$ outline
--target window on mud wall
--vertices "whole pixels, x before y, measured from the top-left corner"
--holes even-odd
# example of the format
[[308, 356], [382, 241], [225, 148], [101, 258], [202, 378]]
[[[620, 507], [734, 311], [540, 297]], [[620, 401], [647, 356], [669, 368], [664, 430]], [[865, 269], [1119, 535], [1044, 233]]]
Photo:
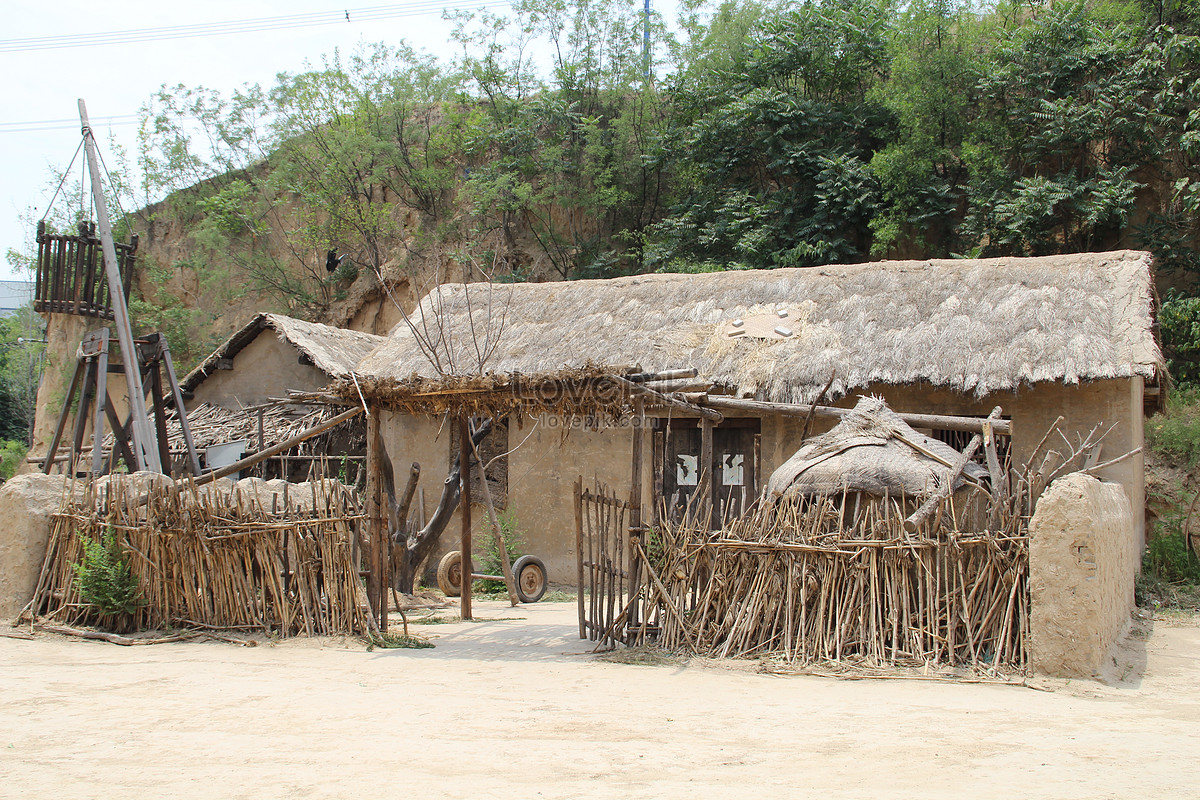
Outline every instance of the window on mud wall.
[[[974, 434], [970, 432], [939, 429], [918, 429], [924, 434], [947, 444], [961, 453], [969, 444]], [[1002, 469], [1006, 470], [1010, 468], [1011, 436], [1003, 434], [994, 434], [998, 459]], [[987, 466], [985, 447], [980, 446], [971, 460], [985, 467]], [[1008, 416], [1002, 419], [1009, 420]]]
[[[486, 465], [491, 462], [486, 471], [492, 502], [497, 510], [503, 510], [507, 504], [508, 476], [508, 460], [507, 456], [497, 458], [509, 450], [509, 427], [507, 419], [494, 421], [492, 429], [477, 448], [482, 461]], [[460, 451], [459, 425], [456, 423], [450, 426], [448, 463], [452, 464]], [[477, 470], [472, 469], [470, 477], [470, 490], [473, 503], [484, 503], [484, 494], [480, 484]]]

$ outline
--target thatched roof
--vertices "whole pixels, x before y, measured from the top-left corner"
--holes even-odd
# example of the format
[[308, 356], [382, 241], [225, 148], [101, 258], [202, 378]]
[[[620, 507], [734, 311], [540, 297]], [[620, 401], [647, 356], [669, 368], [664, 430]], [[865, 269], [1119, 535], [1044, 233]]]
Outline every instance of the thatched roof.
[[1031, 258], [889, 262], [802, 269], [642, 275], [615, 279], [511, 285], [444, 285], [425, 298], [409, 323], [399, 323], [384, 343], [361, 361], [356, 373], [378, 398], [391, 398], [470, 380], [504, 382], [506, 376], [553, 378], [559, 371], [637, 365], [648, 371], [695, 367], [703, 378], [739, 395], [780, 402], [811, 402], [835, 369], [838, 376], [829, 392], [835, 397], [878, 383], [926, 383], [979, 395], [1044, 381], [1072, 383], [1093, 379], [1154, 375], [1163, 360], [1151, 332], [1152, 262], [1148, 253], [1125, 251]]
[[216, 350], [180, 381], [181, 389], [190, 393], [211, 374], [217, 370], [220, 361], [234, 357], [265, 330], [270, 329], [313, 361], [313, 365], [334, 379], [348, 377], [357, 363], [385, 341], [384, 337], [305, 321], [278, 314], [260, 313], [232, 335]]
[[[861, 492], [877, 496], [902, 496], [918, 499], [926, 497], [950, 478], [948, 464], [954, 463], [960, 454], [944, 442], [923, 435], [912, 429], [879, 398], [863, 396], [852, 411], [830, 431], [810, 439], [770, 476], [764, 497], [837, 495], [845, 492]], [[978, 479], [987, 475], [986, 470], [974, 463], [967, 465], [966, 477]], [[961, 486], [964, 479], [959, 475], [953, 488]]]

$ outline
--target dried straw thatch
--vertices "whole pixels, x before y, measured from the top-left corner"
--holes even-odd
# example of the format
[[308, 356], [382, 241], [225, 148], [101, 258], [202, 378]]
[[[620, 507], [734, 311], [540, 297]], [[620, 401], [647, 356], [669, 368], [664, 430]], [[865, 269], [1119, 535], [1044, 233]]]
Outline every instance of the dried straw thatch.
[[[860, 492], [879, 497], [890, 496], [923, 499], [948, 481], [953, 463], [960, 454], [947, 444], [919, 433], [910, 427], [879, 398], [863, 397], [849, 415], [827, 433], [811, 438], [770, 476], [765, 493], [766, 497], [835, 495], [844, 492]], [[981, 479], [987, 476], [987, 469], [971, 462], [964, 471], [965, 477]], [[957, 476], [953, 488], [959, 488], [965, 478]]]
[[314, 366], [333, 378], [346, 378], [358, 362], [384, 342], [384, 337], [300, 320], [282, 315], [260, 313], [226, 340], [221, 346], [180, 381], [183, 392], [191, 392], [211, 374], [217, 370], [222, 360], [233, 358], [264, 330], [272, 329], [284, 340], [293, 345], [298, 351], [312, 360]]
[[[695, 366], [703, 377], [732, 392], [780, 402], [812, 402], [835, 369], [831, 398], [877, 383], [899, 384], [921, 382], [979, 395], [1043, 381], [1076, 383], [1082, 380], [1154, 375], [1162, 360], [1151, 331], [1151, 257], [1147, 253], [1123, 251], [1034, 258], [920, 261], [690, 275], [656, 274], [607, 280], [505, 285], [444, 285], [425, 298], [409, 323], [398, 324], [385, 343], [361, 361], [356, 372], [380, 400], [435, 390], [449, 376], [523, 375], [544, 378], [597, 361], [611, 367], [636, 364], [649, 372]], [[774, 334], [771, 318], [789, 330], [786, 335]], [[734, 319], [746, 320], [742, 336], [732, 326]]]

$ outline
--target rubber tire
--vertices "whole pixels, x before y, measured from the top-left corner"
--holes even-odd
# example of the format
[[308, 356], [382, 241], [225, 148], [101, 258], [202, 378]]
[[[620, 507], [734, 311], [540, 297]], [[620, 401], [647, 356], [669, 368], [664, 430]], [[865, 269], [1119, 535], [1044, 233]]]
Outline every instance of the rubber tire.
[[438, 565], [436, 581], [439, 588], [447, 597], [458, 597], [461, 593], [461, 580], [462, 576], [461, 565], [461, 552], [454, 549], [443, 556]]
[[521, 557], [513, 564], [512, 571], [517, 595], [519, 600], [524, 603], [534, 603], [540, 600], [546, 592], [548, 585], [546, 570], [542, 561], [535, 556], [526, 555]]

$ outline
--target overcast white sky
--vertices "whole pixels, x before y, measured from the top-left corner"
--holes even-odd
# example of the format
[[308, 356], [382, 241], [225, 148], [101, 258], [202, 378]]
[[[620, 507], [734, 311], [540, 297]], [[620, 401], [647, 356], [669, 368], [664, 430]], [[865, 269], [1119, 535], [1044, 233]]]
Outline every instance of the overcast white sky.
[[[0, 0], [0, 19], [5, 20], [0, 41], [0, 195], [0, 255], [32, 240], [34, 231], [19, 219], [25, 209], [36, 208], [35, 219], [44, 213], [53, 191], [51, 174], [66, 167], [80, 141], [77, 98], [83, 98], [106, 160], [112, 169], [115, 160], [107, 145], [110, 132], [135, 158], [138, 109], [160, 85], [202, 86], [226, 91], [246, 83], [271, 84], [278, 71], [297, 71], [337, 47], [347, 51], [362, 42], [407, 40], [414, 47], [448, 59], [457, 53], [448, 40], [451, 26], [438, 11], [423, 10], [444, 4], [469, 9], [485, 1], [494, 12], [505, 10], [496, 0], [405, 0], [406, 11], [423, 12], [397, 18], [355, 21], [372, 9], [392, 8], [388, 13], [401, 13], [398, 0], [353, 0], [343, 8], [327, 0], [207, 0], [201, 3], [177, 3], [160, 0], [120, 0], [106, 3], [78, 0]], [[348, 9], [350, 22], [276, 30], [98, 46], [13, 51], [26, 40], [48, 38], [61, 45], [80, 35], [326, 13], [342, 14]], [[658, 1], [652, 5], [669, 19], [675, 3]], [[29, 276], [13, 274], [6, 262], [0, 264], [0, 279]], [[80, 180], [77, 163], [73, 180]]]

